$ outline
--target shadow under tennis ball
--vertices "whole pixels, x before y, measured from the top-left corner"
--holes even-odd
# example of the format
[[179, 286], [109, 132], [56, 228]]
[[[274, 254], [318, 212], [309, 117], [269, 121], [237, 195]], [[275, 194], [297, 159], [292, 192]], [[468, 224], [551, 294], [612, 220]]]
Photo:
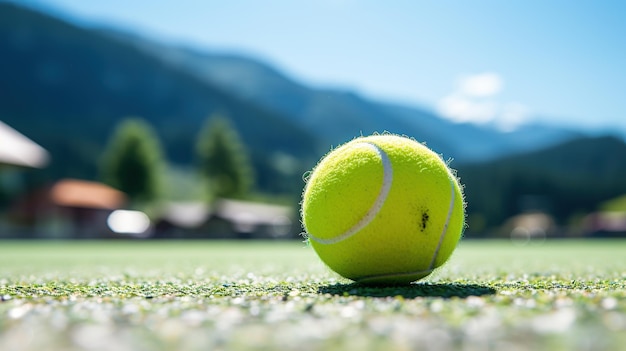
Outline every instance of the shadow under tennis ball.
[[472, 296], [479, 296], [492, 295], [497, 292], [494, 288], [487, 286], [476, 284], [448, 283], [416, 283], [400, 285], [367, 285], [355, 283], [349, 284], [336, 284], [323, 286], [318, 289], [319, 293], [326, 294], [346, 296], [381, 297], [389, 297], [400, 296], [406, 299], [411, 299], [419, 297], [464, 298]]

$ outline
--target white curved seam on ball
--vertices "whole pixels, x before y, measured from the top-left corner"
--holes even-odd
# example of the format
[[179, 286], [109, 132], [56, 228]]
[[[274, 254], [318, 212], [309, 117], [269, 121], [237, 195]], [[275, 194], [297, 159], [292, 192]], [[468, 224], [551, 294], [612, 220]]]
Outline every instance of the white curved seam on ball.
[[380, 192], [377, 197], [372, 206], [364, 216], [352, 227], [345, 232], [335, 237], [327, 239], [319, 238], [309, 234], [309, 238], [310, 238], [321, 244], [334, 244], [347, 239], [355, 234], [368, 225], [376, 216], [382, 207], [389, 193], [392, 184], [393, 176], [393, 172], [391, 162], [387, 154], [379, 147], [373, 143], [365, 142], [364, 144], [371, 148], [380, 156], [383, 167], [383, 180]]
[[389, 278], [407, 276], [416, 275], [420, 275], [426, 273], [430, 274], [435, 269], [434, 265], [444, 239], [454, 207], [455, 197], [456, 193], [455, 192], [454, 180], [450, 180], [451, 188], [451, 198], [449, 207], [446, 219], [439, 241], [428, 269], [410, 272], [382, 274], [362, 277], [355, 280], [361, 282], [372, 280], [377, 280], [383, 278]]
[[439, 253], [441, 247], [445, 236], [447, 232], [448, 226], [453, 212], [455, 200], [455, 184], [453, 179], [450, 179], [451, 191], [451, 198], [449, 207], [447, 215], [440, 238], [429, 267], [430, 271], [434, 269], [435, 262]]

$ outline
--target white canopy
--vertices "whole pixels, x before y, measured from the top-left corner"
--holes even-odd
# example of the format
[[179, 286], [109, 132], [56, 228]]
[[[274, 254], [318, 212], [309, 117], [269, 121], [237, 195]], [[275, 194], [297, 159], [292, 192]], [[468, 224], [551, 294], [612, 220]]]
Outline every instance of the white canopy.
[[29, 167], [37, 168], [41, 168], [47, 165], [49, 161], [49, 155], [47, 151], [37, 144], [28, 138], [4, 123], [0, 120], [0, 164], [5, 164]]

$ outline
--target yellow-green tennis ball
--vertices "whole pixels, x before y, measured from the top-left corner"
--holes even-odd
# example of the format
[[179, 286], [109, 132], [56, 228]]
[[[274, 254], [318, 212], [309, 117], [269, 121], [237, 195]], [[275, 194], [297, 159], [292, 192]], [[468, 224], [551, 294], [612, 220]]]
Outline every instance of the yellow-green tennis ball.
[[457, 178], [440, 156], [422, 144], [405, 137], [387, 134], [357, 138], [335, 149], [325, 156], [314, 169], [304, 189], [301, 212], [302, 219], [309, 242], [325, 264], [339, 274], [354, 281], [366, 283], [407, 283], [423, 278], [440, 266], [449, 258], [462, 235], [465, 220], [463, 195]]

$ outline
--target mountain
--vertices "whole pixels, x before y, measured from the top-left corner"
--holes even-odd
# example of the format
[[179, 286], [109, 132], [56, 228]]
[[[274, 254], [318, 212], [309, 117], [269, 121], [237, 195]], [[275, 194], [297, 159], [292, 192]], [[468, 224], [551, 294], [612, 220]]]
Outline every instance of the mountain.
[[348, 90], [312, 88], [289, 77], [273, 66], [246, 56], [211, 52], [162, 43], [114, 29], [85, 28], [36, 11], [0, 1], [0, 119], [46, 148], [51, 154], [51, 164], [40, 176], [47, 181], [65, 177], [96, 178], [99, 157], [112, 131], [121, 120], [129, 116], [143, 117], [154, 126], [164, 146], [169, 161], [184, 168], [193, 165], [195, 139], [200, 128], [211, 114], [220, 113], [229, 117], [250, 150], [260, 191], [296, 195], [301, 191], [303, 174], [330, 148], [359, 135], [385, 131], [408, 135], [425, 142], [447, 159], [452, 158], [465, 189], [470, 231], [480, 231], [495, 227], [511, 216], [527, 210], [543, 210], [552, 214], [563, 225], [581, 213], [595, 210], [599, 203], [626, 193], [626, 145], [623, 139], [610, 137], [588, 137], [577, 131], [541, 125], [527, 125], [507, 134], [485, 126], [452, 123], [425, 109], [366, 98]]
[[626, 144], [623, 139], [609, 136], [578, 138], [552, 147], [525, 154], [506, 157], [498, 160], [462, 166], [458, 168], [458, 174], [465, 187], [468, 216], [470, 220], [470, 231], [481, 231], [480, 228], [472, 228], [472, 218], [481, 217], [479, 221], [488, 227], [498, 225], [511, 216], [526, 211], [536, 210], [545, 211], [552, 214], [560, 224], [566, 224], [578, 215], [598, 210], [599, 204], [626, 193]]
[[457, 124], [444, 119], [425, 109], [368, 99], [353, 92], [330, 89], [311, 88], [292, 79], [270, 65], [250, 57], [232, 54], [218, 53], [166, 44], [116, 30], [102, 30], [111, 36], [134, 45], [139, 49], [158, 57], [165, 63], [191, 74], [249, 101], [287, 116], [328, 143], [336, 145], [359, 135], [385, 131], [409, 135], [423, 142], [447, 158], [452, 157], [459, 163], [482, 161], [512, 154], [541, 149], [582, 135], [582, 133], [568, 129], [544, 126], [538, 124], [526, 126], [512, 132], [505, 133], [490, 127], [471, 124]]
[[[308, 168], [318, 156], [321, 149], [315, 136], [280, 113], [243, 99], [206, 80], [196, 78], [190, 71], [176, 69], [142, 50], [94, 30], [68, 23], [42, 13], [8, 3], [0, 3], [0, 119], [36, 141], [51, 152], [52, 161], [47, 178], [72, 177], [94, 178], [97, 170], [97, 160], [111, 132], [118, 122], [129, 116], [143, 117], [154, 126], [162, 141], [169, 159], [174, 163], [192, 164], [196, 134], [207, 118], [214, 113], [222, 113], [230, 118], [250, 150], [265, 187], [272, 183], [279, 187], [282, 180], [280, 162], [286, 158], [299, 164], [298, 170]], [[300, 175], [288, 175], [301, 182]]]

